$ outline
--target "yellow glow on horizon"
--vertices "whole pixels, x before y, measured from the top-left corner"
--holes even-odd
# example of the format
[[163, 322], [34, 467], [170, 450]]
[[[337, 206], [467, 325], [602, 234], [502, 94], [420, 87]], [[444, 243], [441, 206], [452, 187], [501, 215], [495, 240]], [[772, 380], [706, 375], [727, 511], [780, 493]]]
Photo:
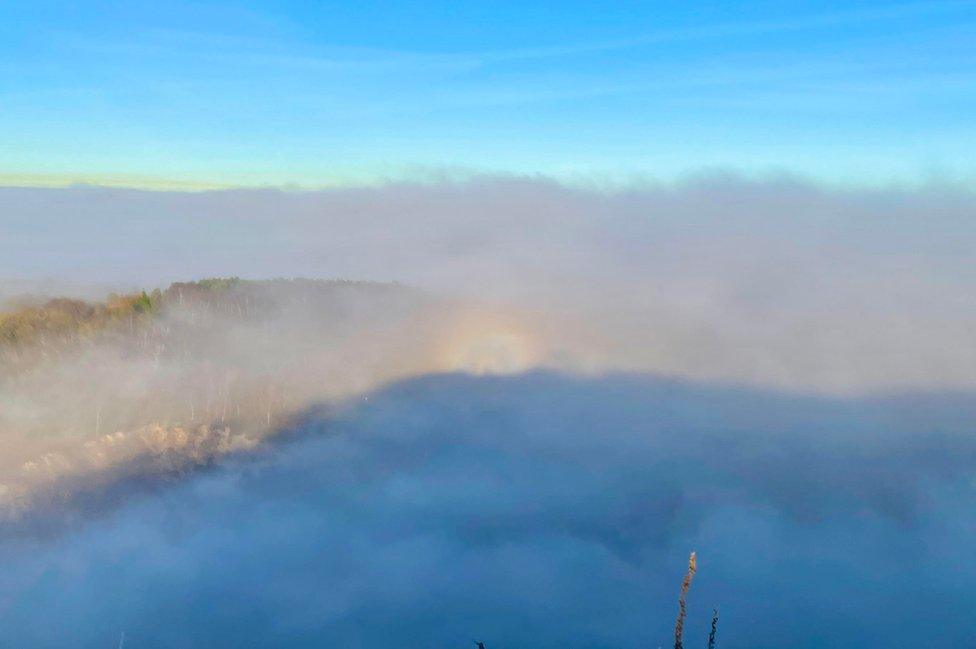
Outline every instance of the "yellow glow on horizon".
[[64, 188], [75, 186], [85, 186], [156, 191], [214, 191], [244, 189], [277, 189], [289, 191], [318, 191], [334, 189], [382, 186], [394, 183], [429, 184], [464, 181], [484, 174], [478, 170], [433, 167], [382, 165], [374, 167], [344, 168], [292, 174], [254, 172], [244, 173], [227, 173], [211, 172], [188, 178], [186, 172], [171, 176], [153, 174], [97, 172], [80, 173], [66, 172], [14, 172], [0, 168], [0, 187]]
[[72, 174], [20, 174], [0, 173], [0, 186], [11, 187], [54, 188], [63, 188], [75, 186], [84, 186], [164, 191], [197, 191], [220, 190], [234, 188], [232, 184], [138, 175]]

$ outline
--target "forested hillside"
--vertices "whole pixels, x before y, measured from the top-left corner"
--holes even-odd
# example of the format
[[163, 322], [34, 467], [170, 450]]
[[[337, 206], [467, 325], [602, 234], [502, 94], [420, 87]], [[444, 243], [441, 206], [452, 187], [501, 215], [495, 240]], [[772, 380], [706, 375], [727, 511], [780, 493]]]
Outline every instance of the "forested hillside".
[[184, 311], [196, 316], [213, 315], [234, 316], [244, 319], [270, 319], [291, 302], [321, 306], [337, 306], [336, 302], [353, 296], [405, 294], [407, 290], [397, 285], [366, 282], [310, 280], [285, 280], [249, 281], [233, 277], [174, 283], [164, 290], [157, 289], [127, 294], [110, 294], [104, 301], [96, 302], [67, 298], [54, 298], [38, 303], [28, 295], [12, 301], [0, 313], [0, 351], [4, 356], [4, 368], [10, 370], [10, 363], [34, 355], [44, 356], [73, 345], [129, 338], [131, 343], [139, 343], [141, 333], [143, 345], [147, 342], [149, 329], [157, 335], [170, 333], [169, 327], [159, 327], [161, 317]]

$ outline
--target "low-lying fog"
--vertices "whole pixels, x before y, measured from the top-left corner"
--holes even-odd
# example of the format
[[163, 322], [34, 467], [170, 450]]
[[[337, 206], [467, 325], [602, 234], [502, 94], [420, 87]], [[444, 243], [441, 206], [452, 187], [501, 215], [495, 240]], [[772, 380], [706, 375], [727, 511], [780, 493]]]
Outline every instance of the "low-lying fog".
[[[976, 530], [976, 266], [976, 195], [957, 187], [840, 191], [788, 181], [757, 183], [721, 178], [611, 192], [564, 187], [542, 180], [484, 178], [465, 182], [312, 192], [244, 191], [189, 193], [96, 189], [0, 189], [0, 349], [0, 643], [18, 647], [473, 647], [645, 647], [669, 646], [688, 552], [697, 550], [700, 570], [691, 587], [685, 646], [704, 646], [713, 607], [720, 609], [719, 647], [829, 647], [963, 645], [974, 636], [968, 607], [976, 590], [976, 562], [966, 554]], [[226, 277], [342, 277], [404, 284], [302, 281], [169, 283]], [[48, 302], [63, 294], [87, 300]]]
[[755, 183], [715, 175], [675, 185], [647, 185], [611, 192], [561, 186], [546, 179], [490, 177], [466, 181], [321, 191], [240, 190], [216, 192], [157, 192], [85, 187], [60, 189], [0, 188], [0, 277], [51, 278], [140, 290], [213, 276], [341, 278], [399, 282], [468, 299], [491, 300], [539, 314], [544, 323], [558, 322], [575, 362], [591, 367], [655, 371], [692, 377], [838, 393], [907, 388], [976, 388], [976, 267], [971, 260], [976, 244], [976, 192], [960, 187], [829, 189], [787, 179]]
[[473, 637], [493, 647], [655, 647], [669, 644], [677, 591], [689, 549], [697, 549], [700, 569], [690, 591], [686, 646], [704, 646], [713, 606], [720, 608], [719, 647], [914, 647], [940, 644], [964, 646], [972, 636], [971, 600], [976, 574], [969, 541], [976, 525], [974, 403], [970, 395], [851, 400], [803, 397], [623, 375], [584, 379], [542, 372], [509, 377], [474, 377], [450, 373], [406, 380], [325, 413], [312, 412], [274, 447], [167, 486], [117, 485], [130, 495], [104, 494], [119, 505], [55, 533], [26, 534], [23, 528], [6, 528], [0, 547], [0, 630], [18, 646], [114, 647], [124, 631], [126, 647], [470, 647]]

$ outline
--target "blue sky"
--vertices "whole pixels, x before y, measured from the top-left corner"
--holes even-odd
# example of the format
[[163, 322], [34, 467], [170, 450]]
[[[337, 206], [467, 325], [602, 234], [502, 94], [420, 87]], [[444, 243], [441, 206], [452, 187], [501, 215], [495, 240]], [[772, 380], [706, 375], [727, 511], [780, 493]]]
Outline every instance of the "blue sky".
[[329, 185], [394, 178], [477, 172], [528, 173], [623, 182], [640, 178], [667, 179], [718, 168], [755, 176], [785, 172], [834, 183], [869, 184], [947, 179], [970, 183], [976, 176], [973, 152], [976, 135], [976, 2], [561, 2], [313, 2], [308, 1], [222, 3], [142, 2], [0, 2], [0, 182], [7, 184], [57, 184], [80, 181], [154, 186]]

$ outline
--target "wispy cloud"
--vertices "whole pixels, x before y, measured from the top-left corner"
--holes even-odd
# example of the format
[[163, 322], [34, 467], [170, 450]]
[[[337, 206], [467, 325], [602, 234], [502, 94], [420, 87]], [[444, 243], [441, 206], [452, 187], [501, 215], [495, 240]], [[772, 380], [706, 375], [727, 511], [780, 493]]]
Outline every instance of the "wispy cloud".
[[883, 22], [887, 20], [898, 20], [921, 15], [958, 12], [976, 7], [971, 0], [955, 1], [915, 2], [876, 7], [795, 16], [788, 19], [704, 24], [698, 24], [687, 28], [652, 31], [630, 38], [600, 42], [584, 43], [563, 46], [543, 47], [481, 52], [474, 56], [486, 63], [514, 60], [551, 58], [573, 56], [677, 42], [712, 41], [719, 39], [787, 32], [819, 29], [866, 22]]

